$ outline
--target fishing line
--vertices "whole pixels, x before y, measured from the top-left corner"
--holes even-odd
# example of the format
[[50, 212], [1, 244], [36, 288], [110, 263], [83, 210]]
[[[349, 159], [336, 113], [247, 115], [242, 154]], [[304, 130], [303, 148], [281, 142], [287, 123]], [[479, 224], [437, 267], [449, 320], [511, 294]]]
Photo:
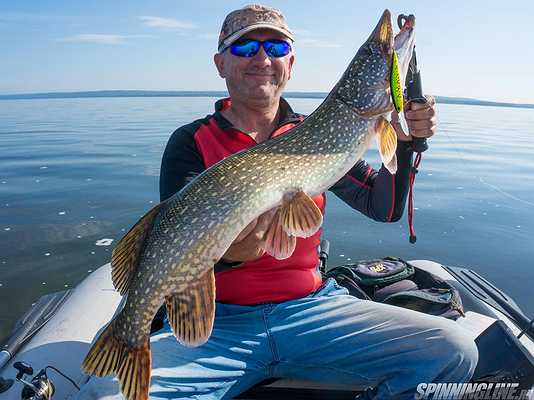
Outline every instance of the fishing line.
[[521, 331], [517, 337], [518, 339], [522, 336], [528, 331], [529, 331], [532, 326], [533, 326], [534, 322], [534, 317], [527, 326]]
[[[488, 187], [508, 198], [522, 203], [529, 206], [534, 207], [534, 203], [520, 198], [512, 194], [507, 192], [496, 186], [487, 182], [480, 176], [474, 176], [479, 179], [480, 184]], [[468, 161], [464, 158], [458, 149], [456, 145], [452, 140], [452, 139], [445, 129], [442, 131], [451, 145], [454, 151], [457, 155], [460, 160], [467, 165]]]
[[534, 207], [534, 203], [532, 203], [526, 200], [524, 200], [504, 191], [496, 186], [484, 181], [480, 176], [479, 178], [480, 182], [505, 196], [530, 206]]
[[45, 373], [46, 375], [46, 370], [49, 368], [53, 370], [62, 376], [66, 379], [79, 391], [80, 391], [80, 387], [69, 377], [60, 371], [56, 368], [52, 366], [48, 365], [48, 366], [44, 368]]

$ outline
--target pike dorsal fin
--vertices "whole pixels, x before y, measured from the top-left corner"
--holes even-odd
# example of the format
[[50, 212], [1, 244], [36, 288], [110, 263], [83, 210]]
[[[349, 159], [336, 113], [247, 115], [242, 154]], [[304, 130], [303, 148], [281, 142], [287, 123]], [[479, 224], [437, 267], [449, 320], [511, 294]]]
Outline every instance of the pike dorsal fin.
[[297, 191], [289, 199], [284, 201], [281, 208], [280, 221], [284, 230], [288, 235], [305, 238], [310, 237], [318, 231], [322, 223], [323, 217], [320, 210], [311, 197], [302, 191]]
[[380, 117], [375, 124], [375, 131], [377, 135], [378, 147], [379, 153], [383, 163], [390, 173], [395, 174], [397, 170], [396, 147], [397, 149], [397, 136], [392, 124], [383, 117]]
[[184, 291], [165, 297], [167, 312], [169, 323], [178, 341], [185, 346], [198, 346], [206, 342], [210, 336], [212, 331], [215, 311], [215, 281], [213, 269], [212, 268], [204, 274], [197, 283], [189, 287]]
[[132, 279], [139, 264], [141, 251], [146, 238], [152, 227], [155, 219], [159, 212], [163, 203], [160, 203], [144, 215], [129, 231], [119, 242], [112, 252], [112, 258], [111, 262], [112, 270], [112, 281], [116, 289], [123, 295], [127, 292], [130, 286]]
[[294, 251], [296, 246], [296, 237], [288, 235], [283, 228], [281, 222], [281, 212], [279, 208], [276, 212], [269, 227], [264, 236], [263, 241], [263, 247], [266, 252], [273, 257], [280, 260], [290, 257]]

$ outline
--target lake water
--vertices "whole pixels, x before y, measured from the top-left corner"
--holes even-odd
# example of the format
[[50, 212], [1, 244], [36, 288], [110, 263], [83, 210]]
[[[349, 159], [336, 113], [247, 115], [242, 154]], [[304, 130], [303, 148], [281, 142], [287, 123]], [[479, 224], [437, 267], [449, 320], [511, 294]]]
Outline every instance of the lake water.
[[[168, 137], [175, 128], [212, 112], [215, 98], [98, 98], [93, 99], [16, 100], [0, 102], [0, 337], [7, 335], [18, 317], [41, 295], [75, 286], [92, 271], [109, 261], [112, 248], [137, 219], [159, 201], [158, 179], [161, 156]], [[428, 259], [446, 264], [472, 268], [494, 282], [513, 297], [529, 316], [534, 316], [533, 286], [534, 280], [534, 111], [526, 109], [455, 105], [439, 105], [439, 129], [423, 159], [415, 186], [415, 226], [418, 240], [415, 245], [409, 244], [406, 216], [397, 223], [387, 224], [374, 222], [354, 211], [331, 194], [328, 198], [324, 234], [331, 242], [331, 262], [336, 263], [392, 255], [410, 259]], [[296, 111], [309, 114], [321, 101], [314, 99], [289, 99]], [[365, 157], [378, 168], [377, 153], [374, 146]]]

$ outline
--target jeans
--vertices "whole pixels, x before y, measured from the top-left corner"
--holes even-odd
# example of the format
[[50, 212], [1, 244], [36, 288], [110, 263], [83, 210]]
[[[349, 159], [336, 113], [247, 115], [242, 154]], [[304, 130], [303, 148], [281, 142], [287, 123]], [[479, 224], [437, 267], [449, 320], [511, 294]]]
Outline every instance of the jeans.
[[[412, 399], [418, 384], [424, 382], [467, 382], [471, 377], [478, 359], [478, 352], [472, 336], [453, 321], [397, 307], [355, 298], [330, 278], [315, 292], [306, 297], [275, 304], [271, 303], [252, 306], [245, 306], [217, 303], [213, 333], [208, 342], [199, 347], [189, 348], [179, 345], [167, 323], [150, 338], [153, 364], [150, 392], [150, 399], [180, 399], [189, 398], [202, 400], [231, 399], [262, 380], [273, 377], [283, 377], [372, 388], [365, 396], [376, 399]], [[82, 389], [78, 399], [120, 399], [116, 378], [93, 378]]]

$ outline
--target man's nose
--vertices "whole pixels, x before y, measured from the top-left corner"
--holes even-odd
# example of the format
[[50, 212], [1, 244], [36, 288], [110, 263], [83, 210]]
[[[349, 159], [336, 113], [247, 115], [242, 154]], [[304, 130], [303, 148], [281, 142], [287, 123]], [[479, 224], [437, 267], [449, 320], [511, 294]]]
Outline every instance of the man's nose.
[[269, 65], [271, 64], [271, 60], [270, 58], [265, 51], [265, 50], [262, 44], [260, 48], [256, 54], [252, 57], [252, 61], [256, 63], [259, 63], [265, 65]]

